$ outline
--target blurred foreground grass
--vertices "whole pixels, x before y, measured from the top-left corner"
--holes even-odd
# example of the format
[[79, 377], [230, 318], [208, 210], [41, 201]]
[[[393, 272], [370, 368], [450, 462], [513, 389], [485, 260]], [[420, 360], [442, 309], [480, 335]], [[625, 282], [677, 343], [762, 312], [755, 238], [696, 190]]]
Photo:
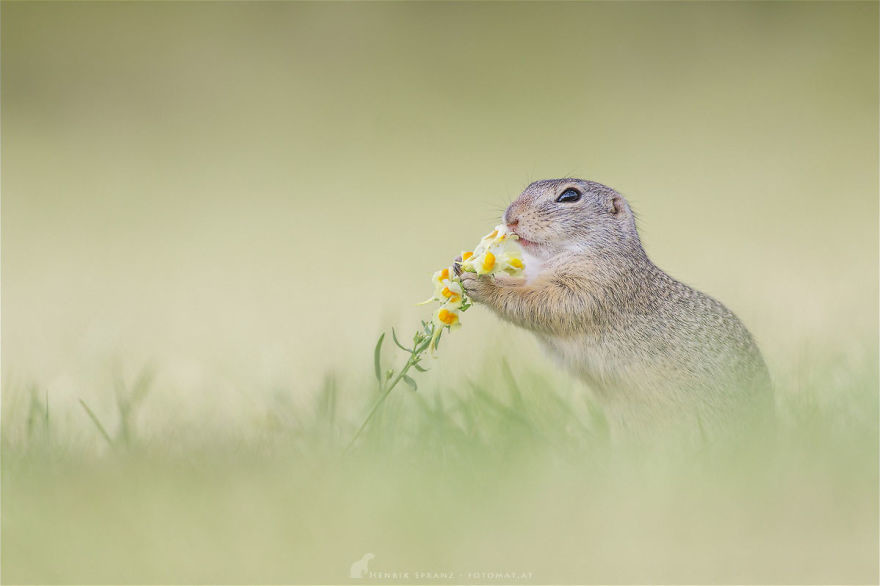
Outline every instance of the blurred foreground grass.
[[[60, 435], [39, 389], [7, 389], [3, 426], [3, 581], [9, 583], [346, 583], [350, 564], [372, 552], [371, 572], [394, 572], [380, 582], [431, 582], [418, 572], [443, 575], [434, 582], [675, 583], [869, 583], [877, 580], [877, 367], [873, 353], [862, 359], [826, 354], [809, 357], [812, 367], [778, 382], [776, 429], [760, 429], [728, 443], [683, 447], [662, 441], [640, 446], [610, 439], [600, 410], [585, 392], [552, 373], [510, 365], [497, 355], [485, 356], [481, 375], [458, 386], [434, 382], [416, 393], [398, 388], [351, 453], [343, 457], [343, 449], [373, 399], [374, 384], [366, 379], [346, 385], [329, 376], [311, 404], [291, 405], [280, 392], [264, 419], [205, 438], [198, 429], [181, 429], [157, 439], [139, 432], [137, 410], [150, 401], [150, 371], [117, 386], [118, 415], [101, 421], [108, 437], [82, 412], [83, 437]], [[452, 368], [441, 359], [435, 368]]]

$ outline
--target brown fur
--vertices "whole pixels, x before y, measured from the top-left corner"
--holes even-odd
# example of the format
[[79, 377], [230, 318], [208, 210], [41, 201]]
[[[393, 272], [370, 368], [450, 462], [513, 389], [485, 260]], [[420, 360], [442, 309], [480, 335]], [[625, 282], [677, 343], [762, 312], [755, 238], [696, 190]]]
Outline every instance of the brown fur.
[[[709, 428], [731, 421], [746, 412], [769, 409], [769, 378], [764, 361], [751, 336], [739, 319], [720, 302], [670, 277], [650, 261], [641, 244], [631, 208], [621, 194], [599, 183], [576, 179], [535, 181], [507, 208], [503, 219], [522, 237], [531, 274], [525, 279], [478, 277], [467, 272], [461, 275], [464, 288], [474, 301], [484, 303], [504, 319], [534, 332], [540, 341], [561, 364], [591, 386], [618, 424], [631, 428], [677, 426], [686, 420]], [[576, 189], [582, 196], [578, 202], [556, 202], [556, 198], [567, 189]]]

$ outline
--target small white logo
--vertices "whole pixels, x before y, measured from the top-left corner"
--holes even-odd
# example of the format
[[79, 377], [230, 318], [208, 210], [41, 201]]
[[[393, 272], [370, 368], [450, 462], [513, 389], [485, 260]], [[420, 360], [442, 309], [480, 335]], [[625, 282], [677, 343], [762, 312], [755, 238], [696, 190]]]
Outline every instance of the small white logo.
[[350, 577], [354, 579], [362, 579], [368, 572], [368, 564], [375, 556], [371, 553], [367, 553], [362, 558], [351, 565], [350, 572]]

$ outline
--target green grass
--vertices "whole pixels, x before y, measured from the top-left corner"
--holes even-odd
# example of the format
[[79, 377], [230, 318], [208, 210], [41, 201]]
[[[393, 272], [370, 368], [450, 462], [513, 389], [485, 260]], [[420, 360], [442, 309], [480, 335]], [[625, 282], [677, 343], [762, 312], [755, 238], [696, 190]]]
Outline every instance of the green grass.
[[[858, 364], [833, 356], [824, 366], [777, 383], [778, 424], [726, 442], [683, 446], [659, 438], [646, 444], [613, 440], [599, 406], [566, 379], [532, 368], [518, 368], [490, 355], [480, 376], [449, 387], [435, 377], [415, 392], [400, 384], [348, 454], [344, 450], [378, 393], [374, 380], [341, 384], [342, 376], [328, 376], [310, 404], [296, 406], [279, 399], [265, 418], [219, 434], [184, 428], [158, 439], [146, 432], [150, 422], [137, 414], [151, 399], [151, 369], [108, 392], [118, 407], [115, 416], [102, 419], [91, 407], [78, 412], [81, 435], [61, 436], [40, 389], [4, 389], [3, 481], [3, 581], [16, 583], [347, 583], [349, 564], [373, 552], [372, 571], [410, 573], [398, 582], [425, 582], [417, 572], [450, 574], [446, 582], [669, 583], [867, 583], [877, 579], [877, 373], [873, 357]], [[433, 368], [451, 367], [440, 359]]]

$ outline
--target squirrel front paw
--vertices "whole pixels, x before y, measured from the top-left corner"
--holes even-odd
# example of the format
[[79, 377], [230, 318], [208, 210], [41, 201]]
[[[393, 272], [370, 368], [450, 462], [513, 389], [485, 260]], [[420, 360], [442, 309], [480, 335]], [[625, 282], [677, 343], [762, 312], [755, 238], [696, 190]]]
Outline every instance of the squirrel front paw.
[[466, 293], [473, 301], [483, 303], [491, 303], [494, 295], [498, 294], [502, 288], [509, 288], [522, 286], [525, 282], [525, 279], [511, 277], [502, 275], [479, 275], [469, 272], [461, 272], [459, 277], [463, 288]]
[[468, 272], [461, 272], [460, 277], [461, 283], [464, 290], [468, 297], [473, 301], [482, 303], [486, 303], [491, 295], [496, 286], [489, 276], [479, 276], [474, 273]]

